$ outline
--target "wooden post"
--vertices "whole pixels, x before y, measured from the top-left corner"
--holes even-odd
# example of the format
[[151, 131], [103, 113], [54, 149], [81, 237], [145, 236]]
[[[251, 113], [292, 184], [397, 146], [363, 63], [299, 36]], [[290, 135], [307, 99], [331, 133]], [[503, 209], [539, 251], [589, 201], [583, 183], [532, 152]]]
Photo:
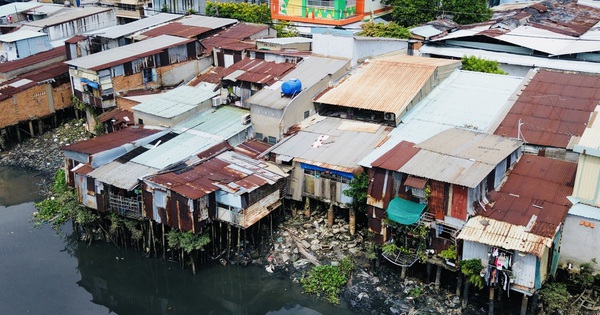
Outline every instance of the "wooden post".
[[43, 133], [43, 122], [40, 118], [40, 120], [38, 120], [38, 127], [39, 135], [42, 135]]
[[240, 257], [241, 251], [241, 229], [242, 228], [238, 227], [237, 236], [237, 246], [238, 258]]
[[165, 241], [165, 225], [163, 224], [161, 224], [162, 228], [162, 241], [163, 255], [163, 259], [166, 259], [166, 247], [167, 245]]
[[23, 142], [22, 141], [21, 133], [19, 125], [18, 124], [15, 128], [16, 130], [17, 138], [19, 143]]
[[521, 306], [520, 315], [525, 315], [527, 314], [528, 300], [529, 297], [525, 294], [523, 294], [523, 296]]
[[336, 190], [337, 189], [336, 182], [330, 178], [329, 182], [330, 190], [330, 203], [328, 213], [328, 226], [330, 229], [333, 225], [334, 221], [334, 204], [336, 200], [336, 195], [337, 197]]
[[55, 113], [52, 118], [52, 127], [55, 128], [57, 127], [57, 114]]
[[30, 135], [33, 139], [34, 135], [33, 121], [30, 120], [28, 123], [29, 127]]
[[442, 270], [442, 266], [438, 265], [437, 268], [436, 272], [435, 285], [435, 289], [438, 290], [440, 289], [441, 276]]
[[469, 296], [469, 290], [470, 284], [467, 279], [464, 284], [463, 294], [462, 305], [462, 309], [464, 309], [467, 307]]
[[328, 213], [328, 223], [327, 225], [330, 229], [333, 225], [334, 221], [334, 219], [333, 202], [331, 202], [329, 206]]
[[292, 204], [291, 209], [292, 218], [295, 218], [297, 214], [297, 212], [296, 205], [294, 204]]
[[461, 272], [459, 271], [458, 270], [457, 285], [455, 293], [459, 298], [461, 293], [461, 288], [463, 281], [463, 276]]
[[494, 286], [490, 286], [489, 291], [489, 303], [488, 308], [489, 306], [488, 313], [489, 315], [493, 315], [494, 313], [494, 298], [495, 288]]
[[406, 277], [407, 269], [408, 268], [404, 266], [402, 267], [401, 268], [401, 280], [404, 280]]
[[310, 199], [307, 195], [307, 197], [305, 197], [304, 212], [305, 217], [310, 217]]
[[431, 278], [432, 271], [433, 265], [429, 262], [427, 262], [426, 264], [426, 268], [427, 272], [426, 270], [427, 276], [426, 283], [429, 283]]
[[352, 206], [349, 210], [349, 229], [350, 235], [354, 235], [356, 230], [356, 223], [355, 210]]
[[229, 262], [230, 258], [231, 240], [231, 226], [228, 222], [227, 227], [227, 259]]

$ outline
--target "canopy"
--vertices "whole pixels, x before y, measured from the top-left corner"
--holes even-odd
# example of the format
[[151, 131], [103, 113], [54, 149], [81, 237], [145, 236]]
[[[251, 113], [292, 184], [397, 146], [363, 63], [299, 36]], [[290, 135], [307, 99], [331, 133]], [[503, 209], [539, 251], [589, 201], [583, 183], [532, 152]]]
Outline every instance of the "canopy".
[[397, 197], [390, 201], [389, 205], [386, 211], [389, 219], [400, 224], [406, 225], [410, 225], [416, 223], [419, 219], [426, 205], [417, 203], [404, 199]]

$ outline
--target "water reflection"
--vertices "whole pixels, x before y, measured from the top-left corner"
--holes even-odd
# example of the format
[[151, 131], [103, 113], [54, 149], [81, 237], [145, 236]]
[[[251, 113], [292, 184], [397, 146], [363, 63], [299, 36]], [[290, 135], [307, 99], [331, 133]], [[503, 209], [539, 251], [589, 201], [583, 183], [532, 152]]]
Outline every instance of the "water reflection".
[[47, 226], [35, 230], [30, 216], [35, 210], [32, 201], [40, 199], [36, 185], [39, 180], [36, 174], [17, 169], [0, 168], [0, 203], [17, 206], [0, 206], [0, 284], [0, 314], [103, 314], [114, 313], [122, 315], [133, 314], [241, 314], [352, 314], [344, 305], [337, 307], [302, 294], [300, 286], [281, 275], [267, 273], [262, 268], [255, 266], [244, 267], [215, 265], [201, 268], [195, 277], [189, 268], [182, 270], [178, 263], [171, 263], [160, 259], [144, 257], [142, 253], [132, 250], [120, 249], [109, 243], [94, 243], [90, 245], [78, 240], [68, 225], [60, 237]]

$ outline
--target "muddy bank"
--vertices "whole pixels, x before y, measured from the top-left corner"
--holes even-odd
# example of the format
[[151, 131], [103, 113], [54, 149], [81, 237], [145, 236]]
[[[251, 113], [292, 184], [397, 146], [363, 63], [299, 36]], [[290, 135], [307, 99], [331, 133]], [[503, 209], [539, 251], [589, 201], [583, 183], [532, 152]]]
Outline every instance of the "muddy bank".
[[[293, 218], [289, 218], [277, 226], [273, 235], [274, 245], [265, 257], [254, 260], [254, 263], [264, 266], [267, 271], [283, 272], [296, 282], [314, 265], [314, 261], [321, 264], [336, 264], [348, 255], [356, 264], [356, 270], [342, 294], [345, 300], [357, 311], [364, 314], [413, 314], [417, 310], [422, 314], [462, 314], [460, 297], [445, 289], [435, 290], [433, 283], [426, 283], [419, 279], [412, 278], [400, 279], [400, 272], [395, 267], [384, 262], [378, 263], [373, 258], [377, 256], [373, 250], [373, 244], [369, 240], [369, 232], [365, 229], [361, 229], [354, 235], [350, 235], [347, 221], [338, 217], [331, 228], [327, 227], [326, 212], [313, 212], [308, 218], [300, 214]], [[470, 306], [466, 314], [486, 314]]]
[[40, 136], [28, 139], [4, 152], [0, 153], [0, 165], [5, 166], [14, 166], [28, 168], [45, 173], [47, 175], [51, 175], [55, 173], [57, 169], [61, 168], [64, 163], [63, 155], [59, 148], [63, 146], [87, 139], [89, 135], [84, 128], [83, 120], [73, 120], [63, 124], [55, 129], [47, 132]]

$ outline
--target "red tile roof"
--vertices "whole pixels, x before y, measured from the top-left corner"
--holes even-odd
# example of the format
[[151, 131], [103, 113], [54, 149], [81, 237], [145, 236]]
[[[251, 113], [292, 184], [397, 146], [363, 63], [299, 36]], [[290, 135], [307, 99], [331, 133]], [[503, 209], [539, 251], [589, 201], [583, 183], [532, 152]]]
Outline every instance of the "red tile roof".
[[557, 72], [545, 70], [540, 70], [533, 78], [521, 94], [509, 112], [495, 132], [496, 135], [503, 135], [517, 138], [519, 119], [522, 121], [521, 132], [525, 142], [537, 145], [561, 148], [566, 148], [572, 136], [581, 136], [585, 129], [591, 113], [600, 101], [600, 76], [584, 74]]
[[396, 171], [399, 169], [415, 155], [421, 150], [418, 148], [414, 147], [414, 143], [406, 141], [402, 141], [394, 147], [380, 157], [372, 163], [372, 167], [376, 167], [394, 171]]
[[0, 63], [0, 73], [9, 72], [21, 68], [29, 66], [62, 56], [64, 58], [61, 60], [66, 60], [66, 47], [62, 46], [21, 59], [4, 63]]
[[[515, 225], [526, 226], [533, 223], [529, 231], [534, 234], [550, 238], [554, 236], [557, 228], [564, 220], [571, 204], [566, 197], [572, 194], [574, 180], [578, 164], [570, 162], [532, 155], [523, 155], [509, 175], [507, 180], [498, 192], [494, 191], [488, 196], [493, 205], [491, 209], [479, 212], [480, 215]], [[535, 214], [536, 218], [532, 219]]]

